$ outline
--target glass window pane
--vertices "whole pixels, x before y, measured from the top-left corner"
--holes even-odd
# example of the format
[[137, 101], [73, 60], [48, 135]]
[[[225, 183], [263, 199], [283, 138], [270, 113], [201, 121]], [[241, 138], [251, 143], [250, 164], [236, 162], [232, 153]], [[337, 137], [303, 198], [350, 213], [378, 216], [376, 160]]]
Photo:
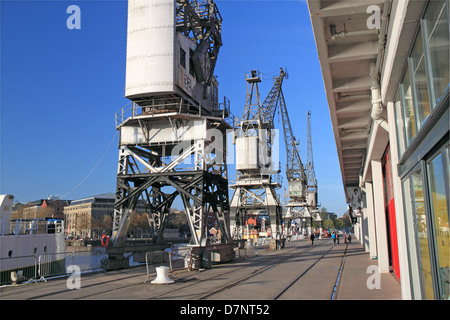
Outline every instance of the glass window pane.
[[422, 282], [424, 290], [424, 295], [426, 299], [434, 299], [433, 283], [429, 250], [427, 219], [425, 211], [425, 207], [422, 176], [422, 170], [420, 169], [412, 174], [412, 178], [414, 194], [414, 200], [413, 204], [416, 217], [416, 232], [418, 239], [419, 247], [420, 263], [422, 274]]
[[446, 172], [444, 172], [444, 165], [443, 160], [446, 161], [442, 154], [440, 154], [428, 163], [428, 175], [432, 212], [434, 223], [434, 229], [437, 252], [438, 268], [438, 279], [440, 286], [442, 298], [446, 300], [450, 298], [450, 285], [449, 281], [450, 259], [450, 249], [449, 226], [448, 206], [446, 192], [446, 181], [448, 184], [448, 177], [446, 177]]
[[429, 102], [427, 81], [426, 72], [425, 60], [423, 50], [422, 39], [419, 33], [414, 45], [409, 62], [411, 65], [412, 78], [412, 82], [414, 86], [414, 100], [416, 108], [417, 124], [419, 130], [430, 113], [430, 106]]
[[408, 249], [408, 256], [410, 268], [411, 275], [410, 279], [411, 283], [411, 287], [412, 299], [422, 299], [421, 286], [421, 273], [418, 266], [420, 266], [420, 260], [418, 256], [418, 251], [417, 247], [418, 243], [416, 241], [417, 236], [415, 220], [415, 213], [413, 208], [412, 183], [412, 178], [410, 177], [402, 182], [402, 188], [404, 203], [405, 224], [406, 232], [406, 241]]
[[426, 24], [427, 40], [429, 48], [430, 66], [434, 96], [433, 107], [434, 107], [441, 103], [446, 95], [449, 91], [449, 75], [450, 69], [449, 60], [449, 31], [448, 8], [448, 0], [441, 0], [437, 1], [430, 1], [425, 14], [424, 19]]
[[397, 94], [394, 105], [394, 109], [396, 122], [396, 130], [398, 145], [398, 158], [402, 158], [401, 157], [406, 148], [405, 137], [405, 131], [403, 119], [402, 114], [402, 104], [400, 98], [400, 94]]
[[406, 69], [405, 74], [402, 80], [401, 86], [402, 90], [403, 104], [403, 115], [405, 131], [406, 141], [406, 145], [409, 146], [416, 135], [417, 130], [416, 129], [415, 115], [412, 100], [411, 88], [410, 83], [409, 71], [410, 70]]

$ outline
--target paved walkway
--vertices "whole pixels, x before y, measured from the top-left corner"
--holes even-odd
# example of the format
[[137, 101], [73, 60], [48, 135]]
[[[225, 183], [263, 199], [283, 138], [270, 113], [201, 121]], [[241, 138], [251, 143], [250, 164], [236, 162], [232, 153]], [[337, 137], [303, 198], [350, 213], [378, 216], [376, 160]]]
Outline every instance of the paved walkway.
[[[204, 272], [180, 272], [176, 278], [177, 292], [168, 294], [166, 298], [178, 300], [197, 298], [209, 292], [211, 286], [215, 288], [227, 283], [231, 283], [245, 277], [245, 273], [257, 272], [251, 278], [227, 291], [224, 295], [215, 295], [213, 299], [232, 299], [243, 302], [247, 299], [273, 299], [285, 282], [293, 281], [297, 275], [330, 248], [331, 240], [325, 239], [314, 242], [314, 247], [302, 254], [286, 250], [268, 252], [258, 257], [239, 259], [231, 263], [214, 266]], [[281, 297], [282, 300], [329, 300], [336, 280], [339, 276], [339, 286], [334, 296], [336, 300], [401, 300], [400, 283], [390, 274], [377, 274], [373, 272], [378, 269], [376, 260], [371, 260], [357, 241], [347, 245], [341, 241], [341, 245], [336, 245], [324, 258], [320, 260], [294, 284], [286, 294]], [[173, 290], [173, 286], [161, 286], [144, 283], [146, 277], [145, 266], [130, 269], [83, 275], [81, 283], [81, 290], [68, 290], [66, 279], [55, 279], [48, 282], [0, 289], [0, 299], [89, 299], [129, 299], [134, 300], [161, 299], [165, 292]], [[251, 271], [261, 269], [266, 259], [268, 267], [274, 262], [266, 256], [277, 256], [281, 259], [290, 258], [285, 262], [263, 271]], [[310, 241], [299, 241], [294, 244], [299, 252], [310, 247]], [[194, 284], [206, 279], [210, 280], [196, 286]], [[346, 253], [343, 266], [341, 263], [344, 253]], [[264, 272], [263, 276], [259, 278], [259, 272]], [[252, 262], [259, 262], [252, 266]], [[371, 284], [374, 288], [370, 289]]]
[[[353, 242], [348, 245], [343, 269], [341, 274], [340, 285], [336, 295], [336, 300], [346, 300], [350, 299], [365, 300], [402, 300], [400, 284], [392, 274], [388, 273], [378, 273], [377, 260], [371, 260], [368, 253], [365, 252], [361, 244], [356, 242]], [[342, 251], [346, 247], [341, 241]], [[373, 288], [371, 290], [368, 285]], [[377, 279], [378, 274], [379, 278]]]

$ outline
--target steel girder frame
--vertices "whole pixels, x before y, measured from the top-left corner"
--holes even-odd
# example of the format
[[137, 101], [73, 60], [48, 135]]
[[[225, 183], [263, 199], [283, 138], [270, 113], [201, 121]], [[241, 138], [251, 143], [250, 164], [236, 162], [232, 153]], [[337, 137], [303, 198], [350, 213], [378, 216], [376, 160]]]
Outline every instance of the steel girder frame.
[[248, 212], [262, 210], [266, 210], [268, 215], [269, 215], [272, 235], [272, 239], [280, 240], [282, 237], [282, 208], [275, 191], [277, 184], [266, 184], [247, 186], [238, 184], [232, 187], [236, 189], [235, 190], [231, 203], [231, 215], [235, 217], [232, 228], [233, 236], [236, 240], [241, 240], [244, 234], [245, 220], [245, 214]]
[[[154, 235], [154, 242], [158, 244], [164, 241], [163, 234], [169, 210], [176, 197], [180, 195], [184, 205], [187, 219], [191, 232], [191, 245], [202, 246], [207, 245], [207, 218], [210, 211], [214, 214], [221, 234], [221, 243], [228, 243], [232, 240], [229, 234], [229, 222], [228, 181], [220, 174], [203, 170], [181, 171], [174, 171], [173, 168], [182, 161], [193, 154], [198, 158], [204, 158], [199, 160], [203, 167], [213, 168], [215, 166], [207, 166], [205, 149], [201, 147], [200, 151], [193, 147], [186, 150], [177, 158], [158, 171], [144, 172], [138, 168], [138, 163], [144, 163], [146, 167], [151, 168], [153, 150], [133, 147], [121, 147], [118, 170], [112, 243], [113, 246], [123, 246], [130, 219], [130, 214], [135, 210], [139, 200], [144, 208]], [[161, 191], [165, 187], [172, 187], [176, 191], [168, 193]], [[163, 170], [168, 167], [172, 170]]]
[[[310, 234], [312, 229], [312, 222], [320, 222], [320, 235], [323, 228], [323, 222], [317, 209], [313, 209], [304, 203], [300, 203], [292, 200], [285, 206], [287, 209], [286, 214], [284, 218], [285, 226], [285, 232], [286, 236], [291, 235], [290, 230], [290, 226], [293, 219], [301, 218], [301, 224], [302, 228], [306, 233]], [[303, 212], [301, 214], [297, 208], [302, 208]], [[303, 219], [310, 219], [305, 221], [306, 225], [304, 225]]]

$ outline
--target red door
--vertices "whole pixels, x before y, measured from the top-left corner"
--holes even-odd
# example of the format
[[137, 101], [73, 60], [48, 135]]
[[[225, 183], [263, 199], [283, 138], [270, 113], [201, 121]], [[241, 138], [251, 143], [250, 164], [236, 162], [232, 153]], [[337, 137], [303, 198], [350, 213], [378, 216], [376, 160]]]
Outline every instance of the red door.
[[396, 224], [396, 220], [394, 198], [394, 193], [391, 164], [390, 148], [388, 144], [382, 160], [383, 168], [384, 187], [385, 195], [385, 205], [389, 244], [389, 249], [390, 261], [394, 274], [399, 281], [400, 279], [399, 261], [398, 254], [398, 245]]

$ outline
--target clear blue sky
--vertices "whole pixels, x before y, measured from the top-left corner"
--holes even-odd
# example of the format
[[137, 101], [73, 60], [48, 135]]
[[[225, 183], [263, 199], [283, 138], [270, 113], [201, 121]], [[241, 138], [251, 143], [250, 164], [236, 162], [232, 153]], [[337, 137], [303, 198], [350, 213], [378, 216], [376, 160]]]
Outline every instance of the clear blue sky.
[[[54, 195], [62, 196], [66, 199], [76, 199], [106, 192], [115, 192], [118, 154], [114, 113], [129, 102], [124, 97], [127, 9], [127, 1], [9, 1], [1, 0], [1, 178], [0, 192], [12, 194], [22, 203]], [[302, 160], [306, 163], [307, 111], [312, 110], [311, 121], [315, 170], [319, 187], [319, 202], [330, 211], [340, 215], [346, 211], [345, 198], [326, 97], [307, 5], [305, 1], [246, 1], [221, 0], [217, 1], [223, 20], [223, 46], [220, 51], [216, 71], [220, 85], [219, 94], [230, 99], [232, 112], [241, 117], [244, 106], [246, 85], [244, 73], [252, 69], [259, 69], [264, 75], [260, 88], [263, 100], [272, 86], [272, 74], [277, 75], [280, 67], [287, 68], [290, 78], [284, 82], [283, 89], [295, 136], [300, 140]], [[67, 6], [77, 4], [81, 10], [81, 30], [69, 30], [66, 26]], [[282, 169], [286, 168], [283, 140], [281, 146]], [[282, 131], [281, 120], [278, 115], [274, 125]]]

